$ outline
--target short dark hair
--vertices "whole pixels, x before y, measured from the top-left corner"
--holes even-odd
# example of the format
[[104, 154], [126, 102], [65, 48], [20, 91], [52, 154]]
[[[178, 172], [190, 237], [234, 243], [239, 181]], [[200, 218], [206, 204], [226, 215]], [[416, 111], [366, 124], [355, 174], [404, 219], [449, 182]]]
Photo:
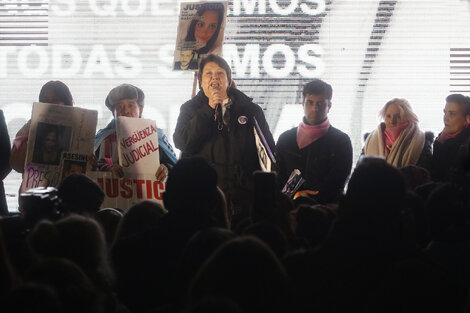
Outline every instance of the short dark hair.
[[452, 94], [448, 96], [447, 95], [446, 102], [451, 102], [456, 103], [460, 106], [463, 111], [464, 115], [470, 115], [470, 97], [465, 96], [461, 94]]
[[60, 81], [53, 81], [52, 80], [44, 84], [41, 89], [39, 95], [39, 101], [45, 103], [53, 103], [57, 104], [59, 101], [64, 103], [64, 105], [73, 106], [74, 101], [71, 93], [67, 85]]
[[363, 157], [352, 174], [348, 184], [348, 188], [344, 199], [346, 205], [349, 209], [348, 214], [359, 216], [363, 214], [370, 216], [387, 216], [399, 214], [404, 203], [404, 198], [406, 189], [404, 178], [398, 169], [387, 163], [384, 159], [376, 157]]
[[172, 169], [168, 176], [166, 187], [163, 197], [164, 206], [169, 211], [178, 211], [188, 214], [196, 213], [196, 215], [209, 214], [211, 207], [218, 198], [217, 183], [217, 173], [209, 164], [206, 160], [200, 157], [181, 158]]
[[213, 54], [209, 54], [201, 60], [199, 67], [198, 75], [199, 85], [201, 88], [201, 82], [202, 78], [203, 70], [206, 64], [210, 62], [214, 62], [215, 63], [225, 70], [225, 71], [227, 75], [227, 79], [230, 87], [232, 76], [231, 69], [228, 63], [221, 57], [217, 55]]
[[91, 215], [96, 213], [99, 209], [104, 200], [104, 193], [98, 184], [83, 174], [72, 174], [63, 180], [58, 189], [58, 194], [65, 208], [68, 213]]
[[312, 94], [320, 94], [325, 96], [328, 100], [332, 100], [332, 89], [331, 85], [327, 83], [320, 79], [315, 79], [310, 82], [305, 85], [304, 84], [303, 93], [303, 99], [305, 99], [307, 95]]

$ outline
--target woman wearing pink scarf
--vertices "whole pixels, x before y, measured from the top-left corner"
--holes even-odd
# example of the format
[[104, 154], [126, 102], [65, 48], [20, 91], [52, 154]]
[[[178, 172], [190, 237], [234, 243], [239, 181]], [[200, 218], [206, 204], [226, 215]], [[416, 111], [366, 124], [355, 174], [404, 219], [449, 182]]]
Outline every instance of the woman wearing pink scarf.
[[430, 169], [431, 174], [433, 181], [455, 181], [459, 179], [459, 176], [465, 175], [463, 168], [465, 165], [464, 155], [466, 146], [470, 145], [470, 127], [468, 126], [470, 122], [470, 98], [459, 94], [451, 94], [446, 99], [446, 104], [444, 110], [444, 128], [435, 141], [433, 148], [433, 152]]
[[386, 103], [379, 114], [384, 121], [367, 137], [364, 148], [364, 155], [369, 156], [378, 156], [382, 157], [391, 165], [400, 168], [410, 165], [416, 165], [425, 167], [429, 164], [431, 156], [431, 148], [433, 137], [432, 133], [426, 134], [418, 128], [418, 117], [413, 111], [409, 103], [406, 99], [394, 98]]

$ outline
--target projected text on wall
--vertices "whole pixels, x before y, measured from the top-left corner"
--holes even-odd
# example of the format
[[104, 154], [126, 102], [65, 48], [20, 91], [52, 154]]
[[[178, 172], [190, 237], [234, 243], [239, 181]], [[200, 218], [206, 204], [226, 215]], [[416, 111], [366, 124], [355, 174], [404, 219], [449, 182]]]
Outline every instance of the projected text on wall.
[[[111, 47], [103, 44], [91, 44], [86, 52], [71, 44], [52, 43], [47, 46], [0, 46], [0, 78], [6, 78], [14, 71], [26, 78], [39, 78], [51, 75], [57, 78], [70, 78], [74, 77], [91, 78], [97, 77], [114, 78], [132, 78], [139, 77], [145, 65], [141, 60], [143, 49], [139, 44], [128, 43], [115, 45]], [[319, 77], [323, 72], [325, 66], [321, 57], [323, 50], [318, 43], [307, 43], [299, 46], [285, 43], [275, 43], [261, 48], [260, 44], [225, 44], [223, 50], [224, 56], [239, 78], [258, 78], [263, 70], [270, 78], [286, 78], [296, 74], [306, 78]], [[325, 12], [325, 0], [295, 0], [285, 1], [279, 4], [277, 0], [234, 0], [229, 9], [229, 16], [238, 17], [259, 17], [264, 15], [284, 17], [299, 13], [315, 17]], [[173, 16], [178, 12], [180, 1], [168, 0], [141, 0], [137, 1], [121, 0], [109, 0], [105, 1], [89, 0], [87, 4], [90, 13], [96, 17], [135, 17], [152, 15], [152, 17]], [[78, 1], [59, 0], [49, 3], [49, 15], [59, 17], [74, 16], [77, 10]], [[170, 44], [162, 44], [155, 53], [159, 56], [157, 70], [162, 75], [167, 74], [172, 62], [170, 56], [174, 47]], [[281, 66], [278, 60], [283, 59]], [[14, 10], [14, 5], [9, 9]]]

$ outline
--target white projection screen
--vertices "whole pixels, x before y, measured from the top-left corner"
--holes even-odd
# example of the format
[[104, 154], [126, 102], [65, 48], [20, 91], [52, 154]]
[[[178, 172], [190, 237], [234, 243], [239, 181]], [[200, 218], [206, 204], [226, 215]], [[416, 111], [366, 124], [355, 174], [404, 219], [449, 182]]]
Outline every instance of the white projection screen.
[[[442, 111], [446, 96], [451, 93], [470, 94], [470, 0], [409, 0], [393, 1], [347, 0], [232, 0], [228, 2], [228, 13], [223, 50], [224, 57], [231, 65], [238, 88], [253, 98], [264, 110], [275, 139], [284, 131], [299, 124], [302, 116], [302, 85], [313, 78], [321, 78], [333, 86], [333, 105], [329, 115], [331, 124], [351, 135], [356, 161], [361, 151], [363, 134], [375, 128], [378, 122], [377, 112], [390, 98], [399, 97], [408, 99], [419, 118], [421, 128], [438, 134], [442, 127]], [[41, 86], [49, 80], [61, 80], [69, 86], [77, 106], [98, 111], [98, 129], [104, 127], [113, 117], [103, 103], [110, 88], [122, 83], [132, 83], [142, 88], [146, 96], [144, 117], [156, 120], [159, 127], [164, 129], [171, 141], [181, 104], [190, 98], [193, 86], [193, 74], [189, 72], [175, 72], [171, 69], [176, 38], [180, 0], [34, 0], [28, 1], [0, 0], [0, 107], [4, 112], [11, 140], [19, 129], [30, 117], [33, 102], [37, 100]], [[18, 188], [22, 177], [13, 171], [4, 182], [10, 211], [16, 211]]]

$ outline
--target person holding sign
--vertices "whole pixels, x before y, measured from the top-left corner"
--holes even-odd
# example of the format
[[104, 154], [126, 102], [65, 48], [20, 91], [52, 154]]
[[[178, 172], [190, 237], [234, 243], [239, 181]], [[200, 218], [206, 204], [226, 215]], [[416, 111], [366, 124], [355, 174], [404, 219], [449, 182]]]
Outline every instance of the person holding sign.
[[300, 125], [281, 134], [277, 143], [279, 162], [279, 177], [281, 184], [285, 184], [294, 170], [300, 170], [300, 175], [306, 180], [299, 189], [313, 191], [301, 194], [308, 194], [320, 203], [328, 203], [336, 201], [343, 189], [352, 167], [352, 145], [348, 135], [330, 125], [328, 114], [332, 104], [332, 87], [321, 79], [316, 79], [303, 86], [303, 100], [304, 116]]
[[[45, 103], [66, 105], [67, 106], [73, 106], [74, 102], [72, 95], [67, 85], [60, 81], [50, 81], [42, 86], [39, 96], [39, 102]], [[10, 164], [13, 169], [19, 173], [23, 173], [25, 164], [27, 145], [29, 137], [29, 132], [31, 125], [31, 119], [17, 132], [15, 140], [14, 139], [10, 157]]]
[[211, 54], [201, 60], [198, 75], [200, 90], [196, 96], [182, 105], [180, 111], [174, 135], [175, 146], [182, 151], [182, 157], [201, 156], [216, 170], [220, 187], [226, 193], [228, 202], [233, 212], [240, 213], [247, 210], [252, 200], [251, 194], [253, 187], [253, 172], [261, 169], [255, 138], [255, 120], [258, 125], [268, 147], [272, 151], [275, 146], [273, 138], [263, 112], [259, 106], [253, 103], [251, 98], [235, 88], [231, 83], [231, 69], [225, 60], [218, 56]]
[[[128, 84], [122, 84], [112, 89], [107, 96], [105, 103], [108, 108], [112, 112], [114, 117], [122, 116], [136, 118], [141, 118], [144, 106], [144, 100], [145, 96], [142, 90], [135, 86]], [[104, 129], [99, 130], [96, 136], [94, 149], [95, 155], [98, 159], [97, 165], [100, 171], [110, 171], [116, 176], [123, 177], [124, 173], [122, 167], [118, 162], [119, 157], [116, 136], [116, 123], [114, 118]], [[177, 158], [162, 129], [157, 128], [158, 138], [160, 165], [155, 175], [158, 181], [164, 181], [168, 174], [168, 170], [177, 162]]]

